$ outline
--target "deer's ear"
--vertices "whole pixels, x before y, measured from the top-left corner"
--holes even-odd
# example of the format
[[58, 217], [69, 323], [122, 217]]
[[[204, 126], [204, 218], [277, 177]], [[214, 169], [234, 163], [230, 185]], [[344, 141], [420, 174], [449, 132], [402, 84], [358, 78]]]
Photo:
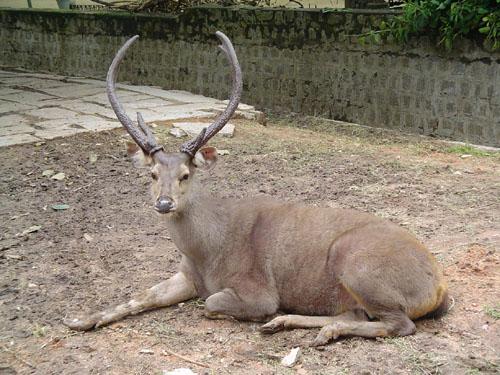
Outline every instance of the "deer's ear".
[[153, 162], [152, 158], [148, 155], [145, 154], [140, 147], [136, 144], [132, 142], [127, 142], [127, 154], [132, 160], [134, 166], [138, 168], [143, 168], [151, 166]]
[[198, 151], [192, 161], [195, 166], [203, 170], [208, 170], [212, 168], [216, 164], [217, 158], [217, 149], [214, 147], [204, 147]]

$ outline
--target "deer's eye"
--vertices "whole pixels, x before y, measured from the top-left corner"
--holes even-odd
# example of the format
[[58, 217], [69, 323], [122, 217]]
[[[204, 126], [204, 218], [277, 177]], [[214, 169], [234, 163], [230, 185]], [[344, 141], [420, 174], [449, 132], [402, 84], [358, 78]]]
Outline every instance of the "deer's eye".
[[155, 172], [151, 172], [151, 176], [153, 180], [157, 180], [158, 178], [158, 174]]
[[189, 178], [189, 174], [184, 174], [181, 178], [181, 180], [187, 180]]

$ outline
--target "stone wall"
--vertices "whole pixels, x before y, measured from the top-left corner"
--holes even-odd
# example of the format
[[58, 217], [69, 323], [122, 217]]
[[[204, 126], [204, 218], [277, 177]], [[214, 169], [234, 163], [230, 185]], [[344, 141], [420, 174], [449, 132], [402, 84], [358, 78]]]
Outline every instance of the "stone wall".
[[310, 10], [198, 7], [177, 16], [132, 15], [120, 12], [104, 13], [89, 13], [31, 10], [0, 10], [0, 65], [72, 75], [104, 77], [114, 53], [129, 35], [140, 34], [141, 38], [130, 51], [121, 69], [120, 80], [140, 84], [150, 84], [222, 98], [227, 97], [230, 84], [225, 60], [216, 47], [215, 30], [224, 31], [234, 42], [244, 73], [244, 101], [262, 108], [315, 115], [379, 127], [384, 127], [482, 144], [500, 146], [500, 54], [485, 51], [472, 41], [462, 41], [459, 49], [450, 54], [434, 49], [430, 41], [423, 39], [404, 47], [391, 44], [360, 46], [351, 35], [360, 33], [383, 18], [392, 16], [390, 11], [358, 11], [326, 12]]

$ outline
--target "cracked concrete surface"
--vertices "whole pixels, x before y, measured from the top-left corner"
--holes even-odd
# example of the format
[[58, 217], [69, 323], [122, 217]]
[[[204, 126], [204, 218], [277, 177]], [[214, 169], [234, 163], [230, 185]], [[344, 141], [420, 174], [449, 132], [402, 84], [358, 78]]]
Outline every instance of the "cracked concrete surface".
[[[0, 147], [25, 143], [38, 142], [59, 137], [68, 136], [83, 132], [89, 132], [113, 129], [121, 126], [110, 106], [105, 91], [105, 82], [93, 79], [67, 77], [56, 75], [0, 70]], [[137, 111], [141, 112], [146, 122], [162, 121], [213, 117], [225, 108], [227, 102], [182, 91], [166, 90], [156, 87], [117, 84], [117, 92], [123, 105], [130, 116], [134, 118]], [[263, 114], [251, 106], [241, 104], [235, 115], [250, 119], [263, 120]]]

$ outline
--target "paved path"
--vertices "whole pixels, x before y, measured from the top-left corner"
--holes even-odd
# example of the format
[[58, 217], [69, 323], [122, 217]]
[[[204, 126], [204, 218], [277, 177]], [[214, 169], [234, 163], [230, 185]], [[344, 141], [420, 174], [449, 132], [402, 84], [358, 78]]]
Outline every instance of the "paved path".
[[[18, 144], [34, 142], [72, 135], [77, 133], [113, 129], [121, 126], [110, 107], [105, 91], [105, 82], [92, 79], [67, 77], [55, 75], [5, 71], [0, 70], [0, 147]], [[117, 92], [128, 114], [135, 119], [135, 113], [140, 110], [146, 122], [212, 117], [225, 108], [225, 102], [183, 91], [169, 91], [154, 87], [117, 84]], [[250, 106], [240, 104], [237, 114], [250, 119], [259, 119], [263, 115]]]

